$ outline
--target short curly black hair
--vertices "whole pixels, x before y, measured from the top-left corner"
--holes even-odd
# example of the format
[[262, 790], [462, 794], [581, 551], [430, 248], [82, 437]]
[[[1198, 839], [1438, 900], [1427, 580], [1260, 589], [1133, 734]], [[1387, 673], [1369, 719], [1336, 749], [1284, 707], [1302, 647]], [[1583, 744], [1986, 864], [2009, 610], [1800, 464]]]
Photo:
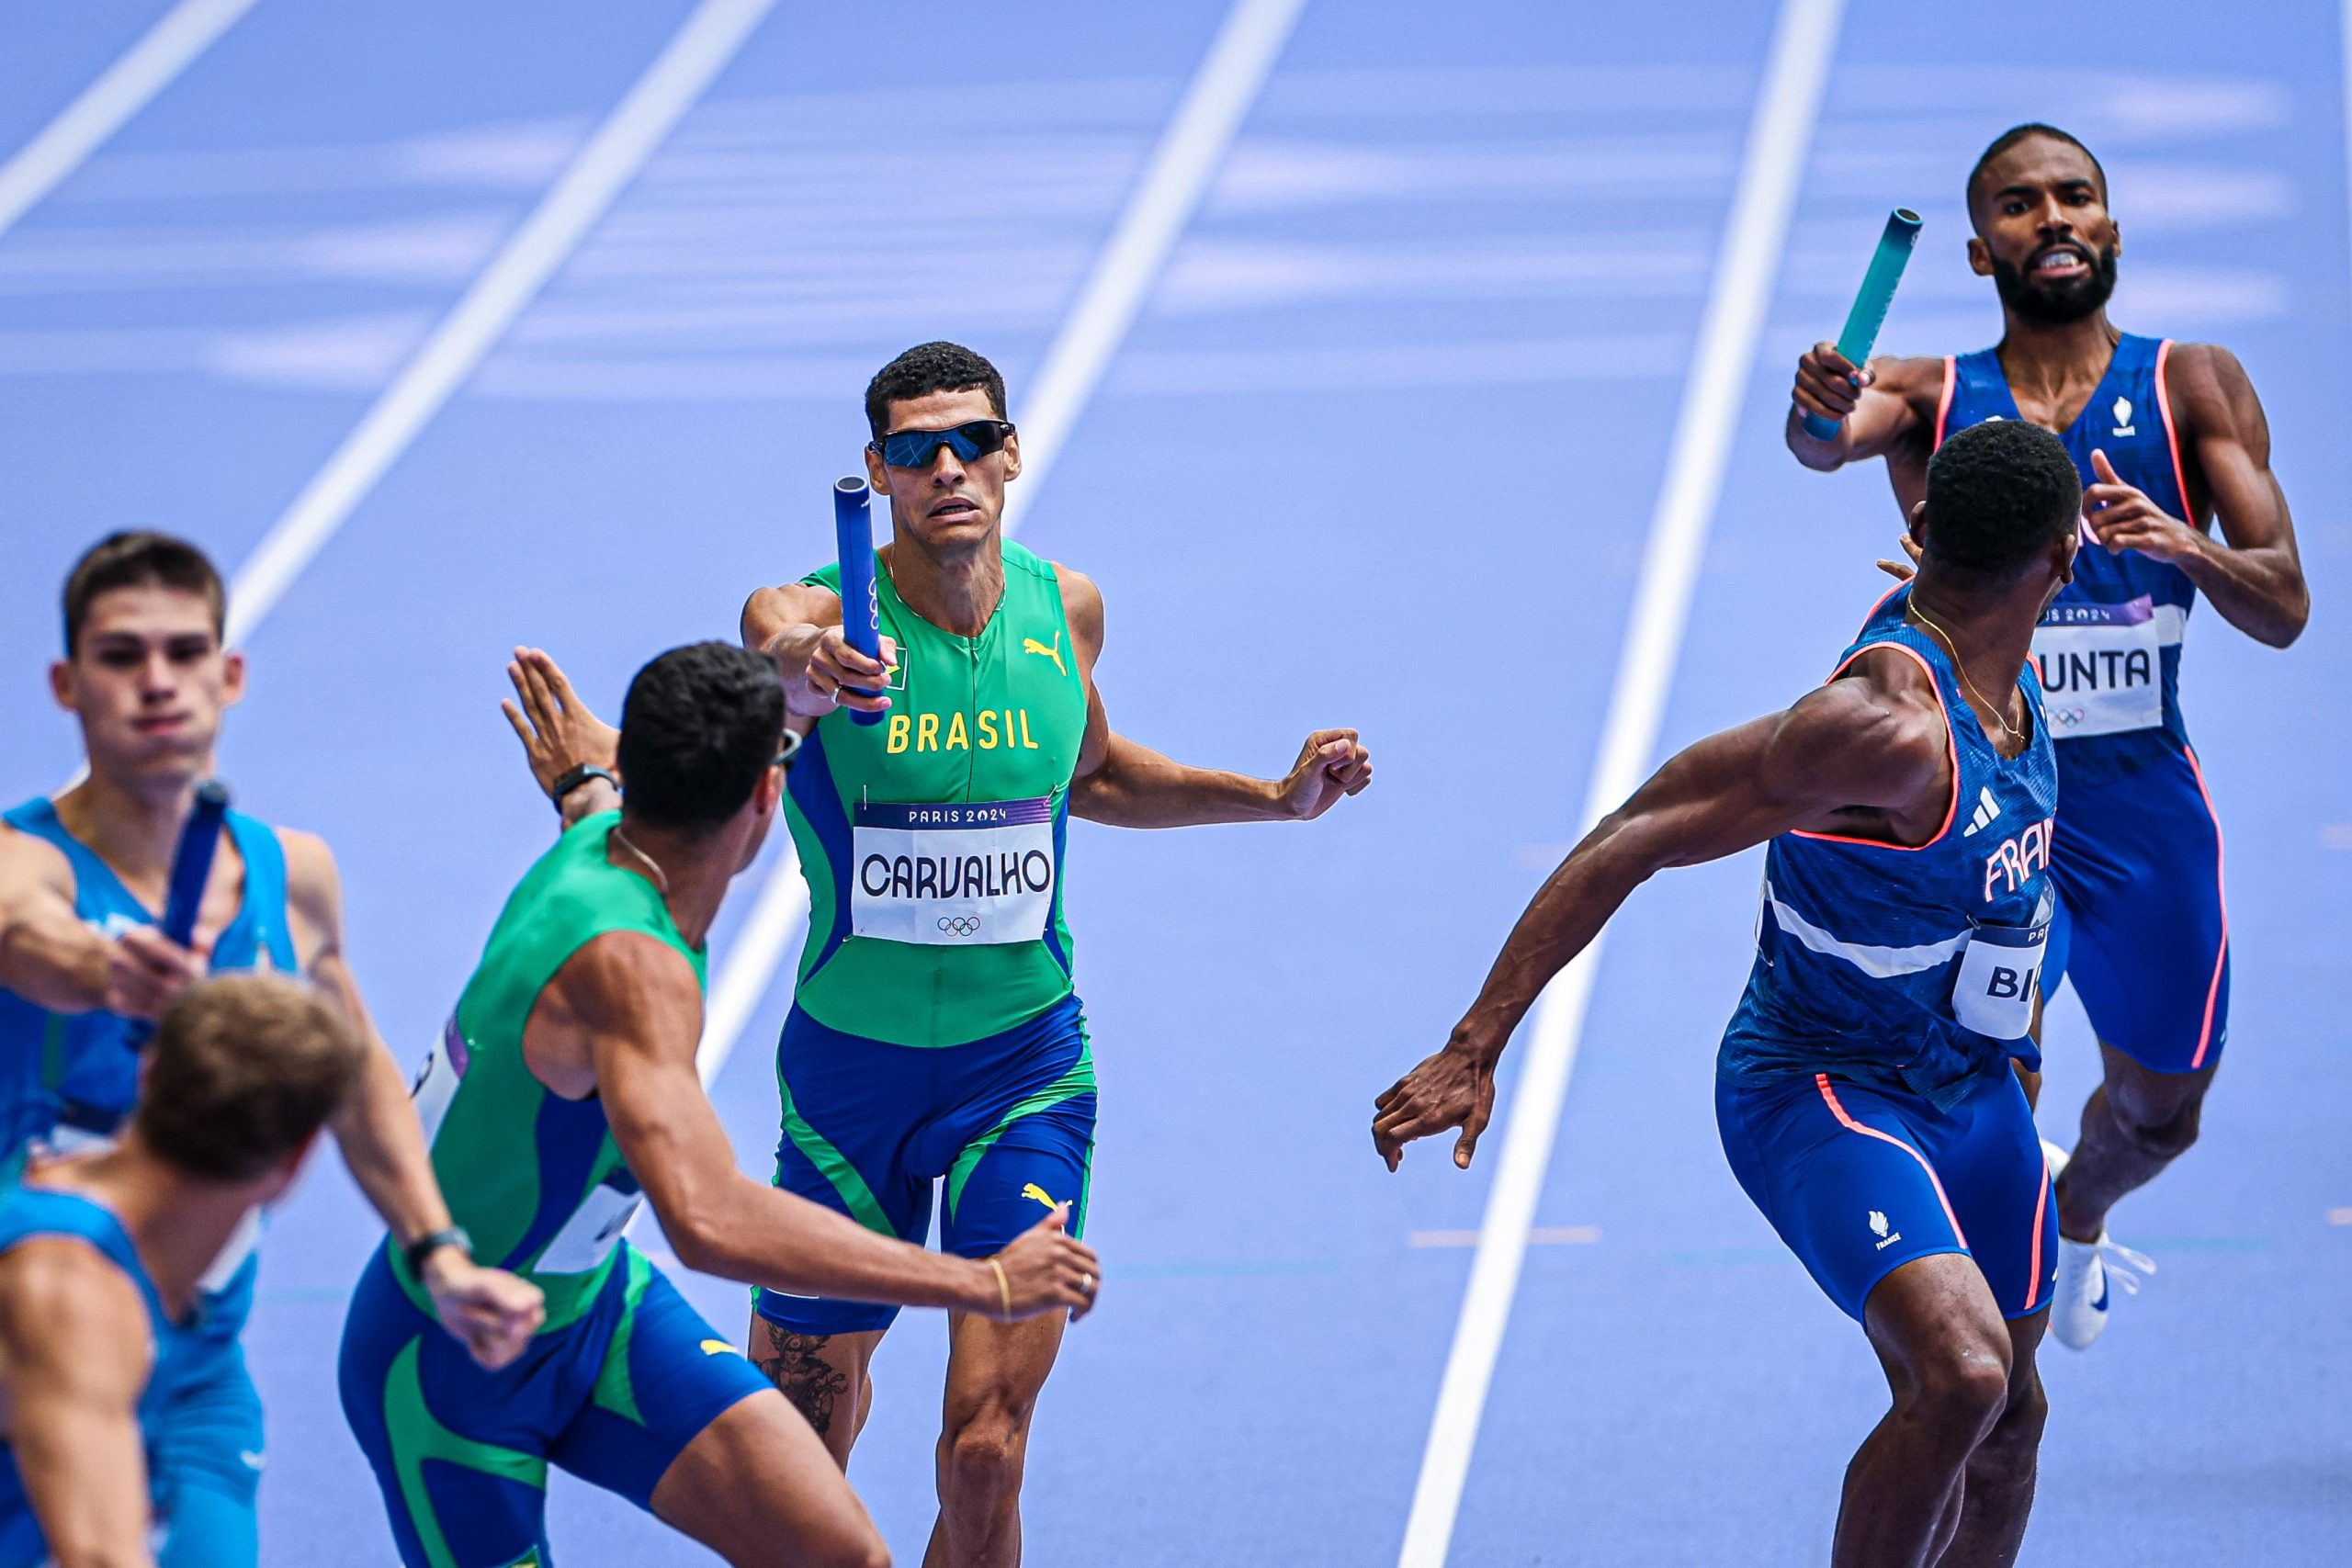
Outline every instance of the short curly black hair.
[[786, 716], [784, 693], [772, 660], [729, 643], [709, 641], [671, 649], [650, 661], [634, 676], [625, 698], [617, 750], [627, 813], [654, 826], [695, 831], [717, 828], [740, 811], [781, 749]]
[[1963, 430], [1947, 439], [1929, 460], [1927, 481], [1924, 554], [1928, 564], [1989, 576], [2011, 576], [2058, 539], [2077, 530], [2082, 503], [2082, 482], [2073, 458], [2056, 434], [2024, 421], [1994, 420]]
[[1987, 146], [1970, 171], [1964, 187], [1964, 204], [1973, 221], [1979, 186], [1991, 162], [2018, 144], [2032, 139], [2047, 139], [2071, 145], [2083, 153], [2096, 173], [2102, 202], [2108, 197], [2108, 175], [2097, 156], [2076, 136], [2054, 126], [2040, 122], [2027, 122], [2008, 129]]
[[1006, 416], [1007, 401], [1004, 379], [993, 365], [979, 354], [952, 342], [935, 341], [916, 345], [901, 353], [874, 376], [865, 393], [865, 411], [873, 438], [878, 440], [888, 432], [889, 403], [920, 398], [933, 392], [983, 389], [997, 418]]

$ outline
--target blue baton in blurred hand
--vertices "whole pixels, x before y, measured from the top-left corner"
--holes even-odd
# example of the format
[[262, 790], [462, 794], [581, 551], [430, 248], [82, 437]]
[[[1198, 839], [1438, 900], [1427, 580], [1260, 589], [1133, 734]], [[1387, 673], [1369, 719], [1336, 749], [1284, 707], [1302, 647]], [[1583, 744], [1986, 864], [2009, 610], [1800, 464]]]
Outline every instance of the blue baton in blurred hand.
[[[1859, 368], [1866, 362], [1890, 307], [1893, 296], [1915, 247], [1922, 221], [1916, 213], [1898, 208], [1891, 213], [1836, 345], [1841, 355]], [[1806, 432], [1820, 440], [1835, 439], [1840, 424], [1808, 412], [1802, 416]]]
[[[230, 798], [228, 788], [217, 779], [207, 779], [197, 785], [192, 809], [182, 829], [172, 862], [166, 900], [159, 931], [181, 947], [191, 947]], [[130, 1042], [134, 1048], [143, 1047], [154, 1031], [153, 1023], [141, 1022], [130, 1031]]]
[[[833, 492], [844, 636], [851, 647], [878, 661], [881, 658], [870, 510], [870, 489], [865, 479], [853, 476], [837, 480]], [[856, 724], [868, 727], [881, 722], [881, 713], [853, 709], [850, 716]], [[874, 696], [881, 694], [857, 688], [843, 688], [859, 696]]]

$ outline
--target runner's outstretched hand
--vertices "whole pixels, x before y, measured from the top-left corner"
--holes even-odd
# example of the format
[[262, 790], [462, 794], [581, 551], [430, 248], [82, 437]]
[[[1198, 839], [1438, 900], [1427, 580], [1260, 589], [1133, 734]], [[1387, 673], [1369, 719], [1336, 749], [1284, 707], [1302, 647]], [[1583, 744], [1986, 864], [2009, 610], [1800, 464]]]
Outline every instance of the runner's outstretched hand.
[[563, 671], [543, 649], [518, 647], [506, 669], [517, 699], [501, 701], [501, 708], [524, 747], [534, 777], [544, 793], [570, 768], [585, 763], [612, 769], [616, 765], [618, 731], [597, 717], [577, 695]]
[[544, 1299], [539, 1288], [504, 1270], [477, 1265], [453, 1247], [442, 1247], [426, 1258], [422, 1279], [444, 1328], [466, 1344], [471, 1355], [484, 1369], [495, 1371], [513, 1362], [528, 1345], [545, 1320]]
[[1372, 1129], [1376, 1149], [1392, 1172], [1399, 1168], [1407, 1143], [1453, 1128], [1462, 1129], [1453, 1156], [1457, 1168], [1469, 1168], [1478, 1140], [1491, 1117], [1496, 1091], [1493, 1057], [1448, 1048], [1430, 1056], [1375, 1100], [1375, 1115]]
[[1057, 1205], [1047, 1215], [993, 1258], [1002, 1270], [1005, 1294], [1012, 1309], [985, 1314], [1007, 1322], [1030, 1317], [1058, 1307], [1067, 1307], [1073, 1322], [1093, 1307], [1100, 1288], [1101, 1266], [1093, 1249], [1066, 1233], [1069, 1209], [1067, 1203]]
[[1281, 785], [1280, 798], [1288, 815], [1296, 820], [1310, 820], [1320, 816], [1342, 796], [1359, 794], [1371, 783], [1373, 771], [1368, 750], [1361, 743], [1358, 731], [1352, 728], [1318, 729], [1307, 738], [1295, 765]]

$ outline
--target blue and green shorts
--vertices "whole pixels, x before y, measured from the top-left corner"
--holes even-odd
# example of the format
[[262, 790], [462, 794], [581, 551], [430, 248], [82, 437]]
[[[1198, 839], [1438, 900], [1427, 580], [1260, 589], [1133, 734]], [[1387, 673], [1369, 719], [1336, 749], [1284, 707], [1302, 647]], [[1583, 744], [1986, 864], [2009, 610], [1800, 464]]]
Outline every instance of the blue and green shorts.
[[[1001, 1251], [1057, 1204], [1070, 1204], [1070, 1233], [1082, 1235], [1095, 1122], [1095, 1080], [1081, 1003], [1072, 995], [1021, 1024], [978, 1041], [943, 1048], [901, 1046], [840, 1032], [794, 1007], [781, 1032], [777, 1072], [783, 1120], [775, 1185], [847, 1214], [873, 1230], [922, 1245], [931, 1228], [934, 1182], [944, 1190], [939, 1246], [957, 1257], [983, 1257]], [[791, 1332], [822, 1335], [885, 1329], [898, 1314], [895, 1306], [798, 1296], [764, 1289], [755, 1296], [758, 1315]]]
[[492, 1373], [402, 1291], [381, 1248], [362, 1275], [347, 1318], [340, 1359], [341, 1393], [347, 1419], [376, 1472], [405, 1568], [518, 1568], [546, 1562], [545, 1487], [550, 1463], [650, 1510], [653, 1491], [678, 1455], [723, 1412], [771, 1386], [729, 1341], [720, 1337], [642, 1254], [624, 1243], [602, 1289], [579, 1318], [540, 1333], [516, 1362]]

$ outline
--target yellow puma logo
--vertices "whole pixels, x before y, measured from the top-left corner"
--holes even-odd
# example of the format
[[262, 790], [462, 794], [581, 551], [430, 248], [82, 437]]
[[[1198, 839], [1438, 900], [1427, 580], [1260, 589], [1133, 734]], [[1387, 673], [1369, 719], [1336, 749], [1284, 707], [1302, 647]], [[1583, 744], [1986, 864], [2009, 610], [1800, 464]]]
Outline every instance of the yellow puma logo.
[[1069, 673], [1058, 648], [1061, 632], [1057, 630], [1052, 647], [1042, 643], [1033, 637], [1023, 637], [1023, 652], [1049, 658], [1065, 676]]
[[1059, 1207], [1059, 1203], [1038, 1185], [1033, 1182], [1024, 1185], [1021, 1195], [1037, 1201], [1050, 1210]]
[[729, 1342], [715, 1338], [706, 1338], [700, 1342], [700, 1348], [707, 1356], [739, 1354], [737, 1348]]

